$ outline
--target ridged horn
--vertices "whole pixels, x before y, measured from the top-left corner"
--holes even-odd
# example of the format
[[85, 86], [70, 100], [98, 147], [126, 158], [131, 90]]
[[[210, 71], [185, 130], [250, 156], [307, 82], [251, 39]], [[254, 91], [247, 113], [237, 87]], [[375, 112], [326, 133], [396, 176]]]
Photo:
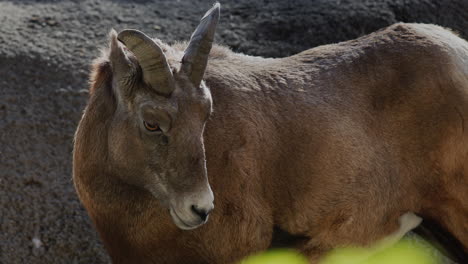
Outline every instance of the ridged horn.
[[199, 86], [203, 77], [208, 61], [208, 56], [210, 52], [214, 38], [216, 28], [220, 14], [220, 4], [216, 3], [203, 17], [200, 22], [200, 23], [192, 35], [188, 46], [185, 51], [183, 56], [181, 70], [185, 72], [189, 77], [194, 85], [197, 87]]
[[136, 57], [142, 69], [144, 81], [159, 93], [167, 96], [171, 94], [175, 87], [174, 79], [166, 58], [160, 46], [149, 37], [142, 32], [134, 29], [127, 30], [124, 30], [118, 34], [118, 40], [122, 42]]

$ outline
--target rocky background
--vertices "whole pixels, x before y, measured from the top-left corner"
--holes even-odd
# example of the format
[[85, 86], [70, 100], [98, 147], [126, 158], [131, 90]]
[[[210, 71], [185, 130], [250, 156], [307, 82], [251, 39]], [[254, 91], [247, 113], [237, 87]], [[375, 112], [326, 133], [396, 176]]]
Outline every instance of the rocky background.
[[[92, 0], [70, 0], [16, 1], [0, 0], [0, 263], [109, 263], [108, 258], [75, 194], [71, 177], [71, 159], [73, 135], [87, 98], [87, 79], [91, 60], [97, 56], [101, 47], [106, 44], [106, 36], [110, 29], [136, 28], [170, 43], [180, 40], [187, 40], [204, 12], [211, 7], [214, 0], [156, 0], [152, 1]], [[279, 0], [233, 1], [221, 0], [222, 13], [216, 41], [245, 54], [274, 57], [286, 56], [318, 45], [352, 39], [399, 21], [433, 23], [452, 28], [468, 39], [468, 0], [370, 0], [366, 1], [336, 0]]]

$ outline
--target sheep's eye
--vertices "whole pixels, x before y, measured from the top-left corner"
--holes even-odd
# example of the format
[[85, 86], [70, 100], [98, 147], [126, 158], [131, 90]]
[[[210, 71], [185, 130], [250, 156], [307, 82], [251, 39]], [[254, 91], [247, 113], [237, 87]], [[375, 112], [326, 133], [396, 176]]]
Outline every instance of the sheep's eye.
[[160, 131], [160, 127], [156, 124], [152, 124], [148, 123], [145, 121], [144, 120], [144, 125], [147, 130], [153, 132]]

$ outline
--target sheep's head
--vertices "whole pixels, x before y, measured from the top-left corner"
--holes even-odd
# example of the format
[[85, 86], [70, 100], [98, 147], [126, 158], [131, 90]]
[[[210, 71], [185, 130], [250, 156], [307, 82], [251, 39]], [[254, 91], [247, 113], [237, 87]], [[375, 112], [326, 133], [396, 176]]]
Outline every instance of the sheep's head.
[[163, 205], [168, 208], [175, 224], [182, 229], [193, 229], [205, 223], [209, 214], [214, 207], [213, 202], [214, 198], [207, 177], [203, 135], [204, 126], [211, 112], [212, 101], [210, 92], [202, 81], [219, 16], [219, 3], [208, 11], [193, 34], [187, 47], [180, 65], [171, 67], [160, 44], [137, 30], [125, 30], [117, 34], [111, 31], [109, 57], [112, 70], [112, 87], [118, 104], [108, 132], [109, 160], [113, 173], [126, 182], [147, 189]]

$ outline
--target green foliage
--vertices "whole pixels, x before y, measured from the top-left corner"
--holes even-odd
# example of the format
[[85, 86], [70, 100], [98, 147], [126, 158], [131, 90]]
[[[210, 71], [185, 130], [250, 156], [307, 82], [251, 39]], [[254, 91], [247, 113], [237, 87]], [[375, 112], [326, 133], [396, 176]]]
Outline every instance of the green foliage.
[[271, 250], [257, 255], [251, 256], [240, 262], [240, 264], [285, 264], [283, 263], [292, 264], [308, 264], [307, 259], [298, 253], [294, 251], [290, 250]]
[[[436, 260], [429, 255], [426, 247], [412, 243], [409, 241], [403, 240], [392, 246], [384, 249], [344, 248], [332, 250], [319, 264], [437, 264]], [[308, 264], [307, 259], [296, 252], [291, 250], [273, 250], [249, 257], [242, 261], [240, 264]]]
[[332, 250], [319, 264], [436, 264], [436, 261], [428, 253], [427, 248], [422, 247], [410, 242], [410, 241], [403, 240], [392, 246], [382, 250], [355, 248], [347, 248]]

